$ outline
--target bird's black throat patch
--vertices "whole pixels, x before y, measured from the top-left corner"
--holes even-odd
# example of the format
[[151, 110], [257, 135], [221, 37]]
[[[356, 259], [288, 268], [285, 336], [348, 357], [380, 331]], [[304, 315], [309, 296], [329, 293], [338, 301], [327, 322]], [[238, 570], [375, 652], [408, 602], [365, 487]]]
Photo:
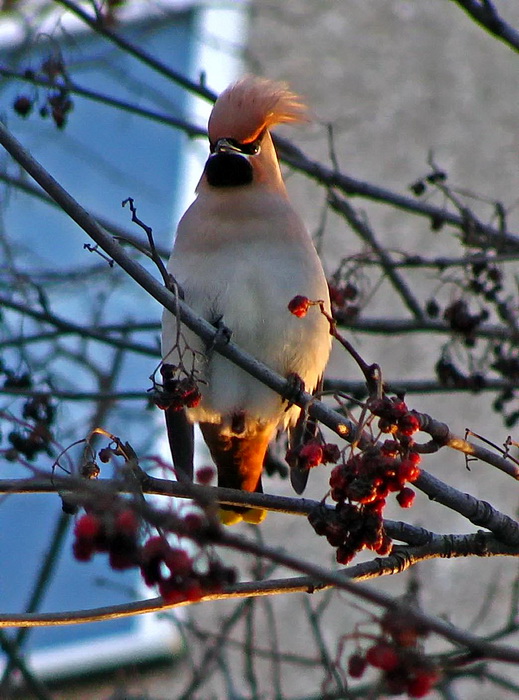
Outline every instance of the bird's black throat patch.
[[209, 185], [216, 187], [235, 187], [250, 184], [253, 180], [253, 169], [247, 158], [237, 153], [230, 153], [222, 152], [211, 155], [206, 162], [205, 173]]

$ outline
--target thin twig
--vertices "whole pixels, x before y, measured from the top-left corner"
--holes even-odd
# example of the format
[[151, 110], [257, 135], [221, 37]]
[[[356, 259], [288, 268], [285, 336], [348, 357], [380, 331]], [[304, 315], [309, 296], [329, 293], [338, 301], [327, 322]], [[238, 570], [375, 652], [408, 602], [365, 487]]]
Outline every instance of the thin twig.
[[424, 313], [422, 308], [406, 282], [393, 266], [391, 257], [387, 251], [377, 240], [373, 231], [366, 221], [361, 218], [355, 210], [344, 197], [339, 197], [331, 190], [328, 199], [329, 203], [334, 211], [340, 212], [363, 241], [368, 244], [378, 257], [381, 267], [397, 293], [401, 298], [405, 305], [414, 317], [419, 320], [424, 320]]

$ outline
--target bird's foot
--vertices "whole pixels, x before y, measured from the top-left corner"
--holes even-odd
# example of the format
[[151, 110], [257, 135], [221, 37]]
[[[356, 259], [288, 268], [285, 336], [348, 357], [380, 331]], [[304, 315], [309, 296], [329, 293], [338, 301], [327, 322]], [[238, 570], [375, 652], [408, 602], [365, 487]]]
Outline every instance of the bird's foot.
[[303, 379], [296, 373], [289, 373], [286, 378], [287, 382], [287, 387], [284, 393], [284, 397], [288, 404], [287, 409], [292, 407], [295, 404], [299, 403], [305, 390], [305, 384]]
[[230, 341], [232, 336], [232, 330], [226, 326], [223, 322], [223, 316], [220, 316], [212, 321], [212, 325], [216, 328], [216, 332], [210, 344], [209, 350], [213, 350], [215, 347], [227, 345]]

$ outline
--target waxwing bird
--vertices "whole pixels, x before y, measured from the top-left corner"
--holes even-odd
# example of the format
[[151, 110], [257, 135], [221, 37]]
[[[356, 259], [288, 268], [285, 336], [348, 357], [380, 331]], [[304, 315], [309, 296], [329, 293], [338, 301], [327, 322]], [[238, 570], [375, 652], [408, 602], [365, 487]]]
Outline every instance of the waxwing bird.
[[[304, 120], [304, 105], [284, 84], [248, 75], [229, 87], [217, 99], [208, 122], [210, 153], [196, 191], [196, 198], [179, 223], [168, 269], [178, 284], [188, 305], [216, 327], [231, 329], [232, 341], [283, 376], [300, 378], [310, 393], [318, 386], [330, 353], [329, 323], [314, 305], [302, 319], [290, 313], [287, 305], [297, 294], [322, 301], [329, 312], [328, 288], [323, 269], [307, 229], [289, 201], [269, 129], [276, 124]], [[166, 409], [167, 426], [178, 478], [192, 478], [192, 423], [198, 423], [217, 468], [219, 486], [262, 492], [261, 475], [267, 448], [278, 429], [294, 429], [302, 412], [298, 406], [288, 406], [287, 401], [209, 347], [183, 325], [178, 329], [175, 315], [165, 310], [163, 317], [162, 344], [163, 370], [179, 377], [185, 372], [198, 383], [201, 399], [182, 410]], [[229, 524], [236, 521], [261, 522], [266, 512], [256, 509], [233, 509], [221, 511], [222, 521]]]

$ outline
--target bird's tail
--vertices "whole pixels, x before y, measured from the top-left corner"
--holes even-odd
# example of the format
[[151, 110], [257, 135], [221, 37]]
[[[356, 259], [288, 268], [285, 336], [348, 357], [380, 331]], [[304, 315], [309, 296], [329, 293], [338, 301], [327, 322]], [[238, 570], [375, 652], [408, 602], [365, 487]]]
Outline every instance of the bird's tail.
[[[201, 423], [200, 427], [218, 471], [218, 486], [250, 492], [262, 492], [261, 475], [266, 452], [274, 430], [271, 426], [259, 428], [253, 432], [246, 432], [241, 435], [230, 435], [223, 432], [221, 424], [207, 423]], [[229, 525], [234, 524], [242, 520], [255, 524], [261, 523], [266, 516], [266, 511], [262, 509], [232, 506], [221, 506], [220, 518], [223, 523]]]

